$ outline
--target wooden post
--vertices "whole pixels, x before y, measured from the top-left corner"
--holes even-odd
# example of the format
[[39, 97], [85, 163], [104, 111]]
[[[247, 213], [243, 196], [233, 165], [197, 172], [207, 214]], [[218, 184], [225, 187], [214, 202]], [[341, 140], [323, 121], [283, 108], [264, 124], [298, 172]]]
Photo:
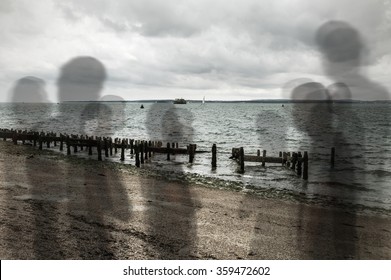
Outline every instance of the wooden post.
[[240, 173], [244, 173], [244, 151], [243, 147], [240, 147], [239, 153], [240, 169]]
[[[67, 155], [70, 155], [71, 154], [70, 145], [70, 138], [68, 134], [66, 139], [67, 151]], [[43, 140], [39, 139], [39, 143], [41, 150], [42, 148], [42, 141]]]
[[122, 139], [121, 144], [121, 156], [120, 160], [123, 161], [125, 160], [125, 141], [126, 140]]
[[[148, 148], [149, 154], [149, 158], [151, 158], [152, 154], [151, 150], [149, 149]], [[152, 141], [149, 141], [148, 144], [149, 147], [152, 147]]]
[[98, 157], [98, 161], [102, 161], [102, 156], [101, 143], [101, 139], [98, 139], [97, 142], [97, 147]]
[[196, 146], [193, 144], [189, 144], [188, 148], [189, 156], [189, 163], [193, 163], [194, 159], [194, 157]]
[[297, 153], [293, 152], [292, 155], [291, 162], [292, 164], [290, 168], [291, 170], [295, 170], [296, 165], [297, 161]]
[[50, 148], [50, 134], [48, 133], [47, 132], [45, 136], [46, 138], [46, 142], [47, 148]]
[[64, 138], [63, 140], [63, 136], [64, 135], [60, 134], [60, 151], [63, 151], [63, 142]]
[[42, 150], [43, 143], [41, 142], [43, 142], [42, 139], [42, 135], [40, 135], [38, 136], [39, 150]]
[[114, 155], [113, 154], [113, 141], [111, 137], [109, 139], [109, 148], [110, 156]]
[[303, 163], [303, 178], [304, 180], [308, 180], [308, 155], [307, 151], [304, 152]]
[[87, 143], [88, 149], [88, 155], [92, 155], [92, 141], [94, 141], [90, 138], [89, 137], [87, 141], [88, 145]]
[[144, 164], [144, 141], [140, 142], [139, 146], [140, 148], [140, 163], [143, 164]]
[[130, 154], [133, 155], [134, 145], [134, 140], [132, 139], [130, 139]]
[[302, 156], [301, 152], [298, 152], [297, 157], [297, 174], [300, 178], [302, 174]]
[[282, 154], [283, 159], [282, 160], [282, 165], [285, 166], [287, 161], [287, 154], [288, 153], [284, 152]]
[[140, 162], [139, 151], [139, 147], [136, 145], [134, 145], [133, 148], [134, 148], [135, 158], [135, 163], [136, 167], [140, 167]]
[[257, 152], [257, 156], [260, 156], [260, 150], [258, 148]]
[[217, 167], [217, 149], [216, 144], [213, 144], [212, 149], [212, 167], [213, 169]]
[[108, 157], [109, 157], [108, 142], [107, 138], [105, 136], [103, 142], [105, 154], [106, 159]]
[[[77, 145], [75, 142], [74, 147], [74, 153], [77, 153], [78, 149], [77, 151]], [[76, 139], [73, 140], [76, 141]]]
[[117, 154], [117, 150], [118, 138], [115, 138], [114, 141], [114, 153]]
[[262, 167], [266, 166], [265, 165], [266, 150], [263, 150], [262, 163]]
[[12, 138], [14, 145], [17, 145], [17, 132], [15, 132], [12, 134]]
[[287, 152], [287, 156], [286, 167], [288, 167], [289, 169], [291, 162], [290, 163], [291, 160], [291, 153], [289, 152]]
[[148, 141], [144, 141], [143, 145], [144, 145], [145, 160], [149, 159], [148, 158]]
[[166, 146], [167, 148], [167, 160], [170, 160], [170, 144], [168, 141]]
[[37, 139], [37, 135], [34, 131], [33, 136], [33, 146], [36, 147], [36, 146], [37, 142], [36, 144], [37, 140], [36, 142]]
[[80, 151], [83, 151], [84, 140], [83, 142], [84, 138], [84, 136], [82, 135], [81, 134], [79, 139], [81, 140], [80, 143]]
[[[55, 148], [57, 145], [57, 143], [56, 138], [53, 142]], [[52, 132], [52, 135], [55, 139], [57, 136], [57, 134]]]
[[332, 147], [331, 150], [330, 166], [332, 168], [334, 168], [335, 164], [335, 147]]

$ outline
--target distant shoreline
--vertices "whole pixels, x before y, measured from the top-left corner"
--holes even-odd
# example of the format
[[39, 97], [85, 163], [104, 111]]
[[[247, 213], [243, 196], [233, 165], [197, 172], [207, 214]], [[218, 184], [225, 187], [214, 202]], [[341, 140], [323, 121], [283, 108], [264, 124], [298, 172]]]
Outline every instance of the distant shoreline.
[[[331, 101], [325, 100], [300, 100], [278, 99], [266, 99], [264, 100], [208, 100], [204, 102], [207, 103], [243, 103], [252, 104], [256, 103], [265, 104], [278, 104], [301, 103], [328, 103]], [[124, 100], [120, 101], [116, 100], [110, 101], [111, 100], [99, 101], [66, 101], [62, 103], [83, 103], [87, 102], [102, 103], [173, 103], [174, 99], [158, 99], [156, 100]], [[365, 100], [355, 100], [345, 99], [343, 100], [333, 100], [332, 103], [391, 103], [391, 100], [375, 100], [371, 101]], [[189, 103], [203, 103], [203, 100], [185, 100]], [[32, 104], [56, 104], [58, 102], [37, 102]], [[29, 102], [0, 102], [0, 103], [5, 104], [20, 103], [29, 104]], [[184, 103], [179, 105], [185, 105]]]

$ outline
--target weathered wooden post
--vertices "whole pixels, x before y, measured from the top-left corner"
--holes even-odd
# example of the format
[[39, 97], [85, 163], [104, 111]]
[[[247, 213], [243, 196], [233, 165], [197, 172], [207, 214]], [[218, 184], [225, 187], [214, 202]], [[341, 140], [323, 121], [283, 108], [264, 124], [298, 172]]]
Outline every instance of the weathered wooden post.
[[[70, 155], [71, 154], [70, 145], [70, 137], [68, 134], [66, 138], [67, 151], [67, 155]], [[41, 149], [42, 147], [42, 141], [43, 140], [39, 139], [39, 145]]]
[[117, 154], [117, 150], [118, 138], [115, 138], [114, 141], [114, 153]]
[[130, 139], [130, 154], [133, 155], [134, 145], [134, 139]]
[[289, 152], [287, 152], [287, 156], [286, 167], [290, 168], [288, 167], [290, 167], [292, 158], [291, 157], [291, 153]]
[[97, 147], [98, 157], [98, 161], [102, 161], [102, 152], [101, 147], [102, 149], [101, 144], [101, 139], [98, 139], [97, 142]]
[[74, 153], [77, 153], [78, 151], [77, 146], [77, 142], [75, 141], [77, 141], [74, 137], [73, 142], [74, 140], [74, 146], [73, 144], [74, 149]]
[[83, 142], [84, 138], [84, 136], [82, 135], [80, 135], [79, 140], [80, 146], [79, 144], [80, 150], [81, 151], [83, 151], [84, 140]]
[[88, 138], [87, 141], [88, 151], [88, 155], [92, 155], [92, 143], [93, 139], [92, 138]]
[[303, 160], [301, 152], [298, 152], [297, 157], [297, 174], [300, 178], [302, 174], [302, 162]]
[[150, 148], [152, 147], [152, 143], [151, 139], [148, 143], [148, 147], [149, 157], [150, 159], [152, 155], [151, 149]]
[[217, 167], [217, 149], [216, 144], [213, 144], [212, 147], [212, 167], [213, 169]]
[[335, 164], [335, 147], [332, 147], [331, 150], [330, 166], [332, 168], [334, 168]]
[[243, 147], [240, 147], [239, 152], [239, 159], [240, 169], [240, 173], [244, 173], [244, 151]]
[[110, 156], [114, 155], [113, 154], [113, 141], [111, 137], [109, 137], [109, 148]]
[[104, 136], [103, 143], [105, 155], [106, 158], [109, 157], [108, 142], [107, 138], [105, 137]]
[[290, 168], [291, 170], [295, 170], [296, 165], [297, 161], [297, 153], [293, 152], [292, 154], [291, 163], [292, 163]]
[[167, 148], [167, 152], [166, 150], [167, 154], [167, 160], [170, 160], [170, 144], [168, 141], [166, 146]]
[[60, 151], [63, 151], [63, 139], [64, 141], [63, 137], [64, 138], [62, 134], [60, 134]]
[[189, 144], [188, 148], [189, 156], [189, 163], [193, 163], [194, 159], [195, 152], [196, 146], [193, 144]]
[[148, 141], [144, 141], [143, 145], [144, 145], [145, 160], [149, 159], [148, 158]]
[[144, 164], [144, 141], [142, 141], [139, 143], [140, 153], [140, 163], [143, 164]]
[[306, 180], [308, 179], [308, 155], [307, 151], [304, 152], [303, 161], [303, 179]]
[[54, 142], [53, 140], [54, 147], [57, 147], [57, 138], [56, 140], [57, 136], [57, 133], [52, 132], [52, 136], [54, 137]]
[[263, 168], [265, 165], [266, 159], [265, 161], [266, 155], [266, 150], [263, 150], [262, 160], [262, 164]]
[[260, 150], [258, 148], [257, 152], [257, 156], [260, 157]]
[[42, 136], [43, 135], [39, 134], [38, 139], [38, 145], [39, 145], [38, 149], [41, 150], [43, 149], [43, 143]]
[[136, 167], [140, 167], [140, 162], [139, 149], [138, 145], [134, 145], [133, 148], [134, 148], [135, 158], [135, 163]]
[[47, 148], [50, 148], [50, 137], [51, 137], [49, 133], [46, 133], [45, 138], [46, 136], [46, 142]]
[[121, 144], [121, 156], [120, 160], [123, 161], [125, 160], [125, 141], [126, 140], [122, 139]]
[[12, 135], [12, 140], [15, 146], [16, 144], [17, 146], [17, 132], [14, 132]]
[[37, 135], [34, 131], [33, 133], [33, 146], [36, 147], [37, 141]]

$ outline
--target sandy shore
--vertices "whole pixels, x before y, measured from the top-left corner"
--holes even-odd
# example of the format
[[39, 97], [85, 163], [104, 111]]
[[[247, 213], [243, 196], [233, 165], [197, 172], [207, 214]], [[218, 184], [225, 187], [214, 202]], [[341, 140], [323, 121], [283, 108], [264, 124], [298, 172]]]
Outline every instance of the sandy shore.
[[186, 182], [170, 181], [161, 176], [129, 166], [112, 163], [80, 159], [37, 150], [30, 147], [0, 141], [0, 223], [1, 227], [0, 259], [347, 259], [391, 259], [391, 217], [385, 215], [348, 212], [338, 208], [317, 206], [285, 199], [264, 198], [239, 191], [215, 188]]

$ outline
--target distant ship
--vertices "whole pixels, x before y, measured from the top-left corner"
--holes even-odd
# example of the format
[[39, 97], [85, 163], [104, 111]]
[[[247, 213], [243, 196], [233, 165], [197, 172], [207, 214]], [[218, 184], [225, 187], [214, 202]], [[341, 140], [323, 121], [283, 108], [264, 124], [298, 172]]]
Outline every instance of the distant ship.
[[182, 98], [179, 98], [175, 99], [173, 103], [176, 104], [185, 104], [188, 102], [184, 99]]

